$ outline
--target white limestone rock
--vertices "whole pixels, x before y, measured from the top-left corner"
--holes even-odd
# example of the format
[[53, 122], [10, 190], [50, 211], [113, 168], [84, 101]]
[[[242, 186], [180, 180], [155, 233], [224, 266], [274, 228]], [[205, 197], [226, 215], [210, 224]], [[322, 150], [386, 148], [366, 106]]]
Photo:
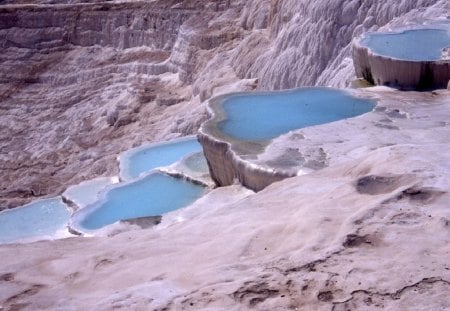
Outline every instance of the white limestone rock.
[[[449, 154], [448, 91], [407, 95], [376, 88], [375, 92], [386, 92], [392, 103], [364, 119], [350, 120], [334, 125], [310, 128], [279, 138], [271, 147], [274, 154], [261, 154], [260, 160], [284, 153], [286, 142], [314, 160], [320, 147], [327, 155], [327, 166], [312, 173], [275, 183], [256, 194], [237, 186], [216, 189], [194, 205], [164, 217], [161, 224], [151, 229], [127, 231], [110, 237], [76, 238], [31, 244], [0, 246], [0, 307], [6, 310], [22, 308], [30, 310], [109, 310], [113, 308], [167, 310], [276, 310], [449, 309], [448, 295], [449, 287]], [[379, 0], [355, 1], [194, 1], [165, 0], [140, 3], [128, 1], [95, 4], [78, 1], [5, 1], [0, 4], [0, 168], [0, 207], [15, 207], [37, 197], [60, 193], [68, 186], [93, 177], [117, 175], [116, 154], [147, 141], [154, 141], [195, 133], [205, 116], [204, 101], [226, 90], [272, 89], [308, 85], [347, 86], [354, 77], [349, 46], [353, 37], [365, 31], [397, 26], [435, 18], [446, 19], [450, 12], [448, 0], [390, 1]], [[195, 32], [195, 41], [179, 31], [192, 14], [208, 16], [212, 25], [225, 25], [237, 35], [229, 38], [218, 29], [202, 44], [202, 31], [208, 35], [207, 27]], [[171, 93], [188, 100], [170, 106], [158, 106], [154, 99]], [[184, 57], [189, 51], [173, 49], [185, 39], [191, 46], [196, 57]], [[117, 121], [108, 123], [106, 118], [117, 110]], [[187, 84], [180, 76], [184, 74], [193, 80]]]

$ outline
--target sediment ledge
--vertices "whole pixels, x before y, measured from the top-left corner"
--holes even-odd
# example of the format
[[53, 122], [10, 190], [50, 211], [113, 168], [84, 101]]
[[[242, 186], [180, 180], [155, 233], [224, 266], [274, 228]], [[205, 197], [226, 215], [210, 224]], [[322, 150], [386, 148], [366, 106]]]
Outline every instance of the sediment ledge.
[[[219, 126], [227, 117], [222, 107], [223, 102], [233, 96], [246, 95], [250, 93], [233, 93], [216, 97], [210, 100], [208, 104], [208, 110], [209, 119], [203, 123], [198, 132], [197, 137], [202, 146], [208, 165], [211, 177], [218, 186], [228, 186], [237, 182], [254, 191], [259, 191], [273, 183], [288, 178], [304, 174], [326, 166], [326, 160], [321, 150], [301, 154], [288, 148], [280, 154], [275, 152], [272, 157], [260, 157], [272, 143], [272, 139], [257, 141], [242, 140], [231, 136], [219, 129]], [[261, 93], [268, 95], [275, 93], [287, 93], [298, 89], [291, 90]]]
[[226, 186], [231, 185], [238, 181], [244, 186], [255, 191], [260, 191], [272, 183], [290, 177], [296, 176], [298, 173], [291, 171], [280, 171], [259, 166], [246, 160], [245, 158], [250, 159], [255, 157], [258, 153], [262, 151], [269, 142], [260, 143], [239, 141], [223, 133], [217, 128], [217, 124], [225, 119], [225, 114], [220, 105], [225, 98], [231, 95], [245, 94], [243, 93], [235, 93], [216, 97], [210, 100], [208, 104], [208, 110], [209, 120], [203, 123], [198, 132], [197, 137], [203, 148], [203, 151], [207, 161], [211, 177], [218, 186]]
[[395, 87], [404, 90], [428, 90], [433, 89], [446, 88], [450, 79], [450, 59], [446, 58], [434, 61], [416, 61], [399, 59], [384, 55], [379, 55], [362, 43], [363, 36], [354, 40], [353, 45], [353, 61], [357, 77], [362, 78], [375, 85], [381, 85]]
[[244, 160], [233, 150], [231, 143], [218, 140], [206, 133], [203, 127], [198, 131], [198, 141], [202, 144], [204, 153], [207, 160], [211, 176], [215, 183], [220, 186], [225, 186], [232, 185], [235, 181], [239, 181], [244, 186], [255, 191], [260, 191], [272, 183], [290, 177], [296, 176], [296, 173], [271, 170], [260, 167]]

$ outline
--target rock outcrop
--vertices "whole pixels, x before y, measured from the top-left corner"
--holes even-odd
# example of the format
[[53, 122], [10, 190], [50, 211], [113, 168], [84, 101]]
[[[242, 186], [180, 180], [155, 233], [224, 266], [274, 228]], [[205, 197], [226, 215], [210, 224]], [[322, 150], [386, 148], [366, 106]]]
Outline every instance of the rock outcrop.
[[[198, 134], [199, 141], [202, 145], [204, 154], [207, 159], [211, 177], [218, 186], [228, 186], [238, 182], [244, 186], [255, 191], [259, 191], [271, 184], [289, 177], [297, 176], [297, 172], [278, 170], [260, 165], [252, 165], [252, 160], [244, 160], [235, 150], [230, 142], [218, 140], [209, 133], [202, 127]], [[249, 152], [255, 152], [254, 148], [250, 148]], [[262, 146], [257, 146], [256, 149], [257, 151]]]
[[67, 186], [95, 176], [117, 174], [116, 153], [145, 142], [194, 133], [203, 116], [203, 108], [190, 104], [191, 94], [188, 86], [183, 86], [167, 64], [181, 25], [201, 12], [216, 12], [226, 10], [228, 6], [227, 1], [212, 1], [208, 3], [191, 1], [155, 1], [151, 2], [52, 4], [0, 5], [0, 104], [2, 111], [0, 126], [2, 180], [0, 190], [0, 208], [15, 207], [37, 197], [61, 193]]

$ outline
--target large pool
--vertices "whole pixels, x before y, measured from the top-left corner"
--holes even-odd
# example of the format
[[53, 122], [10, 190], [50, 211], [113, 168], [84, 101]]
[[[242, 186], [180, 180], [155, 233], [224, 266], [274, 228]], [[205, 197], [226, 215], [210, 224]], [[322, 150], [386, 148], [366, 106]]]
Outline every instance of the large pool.
[[188, 154], [198, 152], [203, 149], [194, 136], [190, 136], [191, 137], [177, 139], [166, 142], [145, 145], [137, 148], [131, 149], [123, 153], [119, 158], [120, 164], [120, 175], [123, 180], [131, 180], [138, 177], [142, 174], [150, 171], [156, 168], [170, 165], [180, 160], [180, 159]]
[[135, 181], [122, 185], [114, 187], [105, 193], [100, 201], [81, 210], [75, 213], [71, 220], [71, 226], [76, 229], [83, 232], [97, 229], [116, 222], [120, 220], [151, 216], [157, 216], [188, 205], [204, 194], [205, 188], [196, 184], [160, 173], [151, 173], [151, 174]]
[[329, 88], [301, 88], [290, 91], [232, 95], [224, 99], [221, 107], [224, 111], [226, 116], [218, 125], [219, 129], [224, 133], [234, 138], [245, 141], [266, 141], [295, 129], [321, 124], [352, 117], [371, 111], [375, 105], [374, 101], [354, 97], [346, 92]]
[[449, 31], [444, 29], [415, 29], [401, 32], [383, 33], [370, 33], [366, 35], [361, 42], [361, 44], [369, 48], [377, 54], [403, 60], [418, 61], [433, 61], [441, 59], [442, 49], [450, 46], [450, 38]]
[[0, 212], [0, 243], [10, 243], [26, 239], [53, 238], [58, 231], [65, 230], [71, 213], [68, 208], [63, 202], [60, 197], [55, 198], [38, 200], [24, 206]]

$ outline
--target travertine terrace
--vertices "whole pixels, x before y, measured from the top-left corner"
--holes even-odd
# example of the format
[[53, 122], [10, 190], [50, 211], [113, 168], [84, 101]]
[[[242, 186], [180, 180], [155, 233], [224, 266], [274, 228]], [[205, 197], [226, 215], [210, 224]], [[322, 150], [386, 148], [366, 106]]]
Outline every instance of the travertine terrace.
[[[320, 148], [312, 152], [300, 152], [296, 149], [294, 144], [287, 144], [286, 149], [283, 153], [270, 147], [277, 138], [258, 141], [231, 136], [221, 130], [220, 124], [226, 121], [229, 117], [225, 111], [224, 105], [227, 100], [233, 100], [233, 96], [248, 96], [252, 93], [234, 93], [215, 97], [208, 102], [208, 120], [203, 123], [198, 132], [198, 140], [202, 145], [204, 154], [208, 164], [211, 177], [219, 186], [228, 186], [238, 182], [244, 186], [255, 191], [259, 191], [271, 184], [283, 179], [300, 175], [322, 168], [326, 166], [326, 153]], [[355, 105], [368, 106], [364, 112], [368, 112], [374, 108], [379, 98], [368, 93], [355, 90], [343, 92], [337, 89], [325, 88], [300, 88], [283, 91], [258, 93], [258, 96], [284, 96], [287, 101], [289, 95], [296, 99], [298, 105], [302, 104], [298, 94], [306, 92], [311, 95], [304, 96], [305, 107], [315, 105], [308, 96], [316, 97], [319, 92], [334, 94], [325, 100], [332, 102], [328, 107], [335, 110], [334, 115], [340, 115], [338, 107], [351, 98], [360, 100]], [[299, 115], [298, 119], [308, 120], [308, 116]], [[287, 122], [284, 111], [282, 122], [284, 126]], [[284, 136], [298, 128], [294, 127], [291, 131], [287, 131], [280, 136]], [[258, 131], [255, 125], [251, 127], [253, 133]], [[339, 98], [338, 94], [344, 96], [345, 100]], [[333, 122], [343, 122], [334, 118]], [[272, 105], [278, 105], [275, 100]], [[303, 111], [308, 114], [308, 108]], [[326, 126], [316, 124], [313, 126]], [[267, 110], [262, 110], [267, 114]], [[265, 151], [270, 148], [270, 152]], [[317, 92], [312, 94], [308, 92]]]
[[309, 85], [347, 86], [355, 78], [350, 52], [352, 39], [361, 32], [428, 18], [445, 18], [448, 11], [448, 2], [443, 0], [400, 1], [394, 5], [381, 0], [316, 2], [255, 0], [251, 1], [224, 0], [210, 1], [179, 0], [142, 2], [124, 1], [119, 2], [31, 1], [2, 1], [0, 5], [0, 101], [1, 112], [0, 129], [2, 178], [0, 182], [0, 208], [16, 207], [35, 198], [59, 194], [68, 186], [93, 177], [117, 174], [117, 164], [114, 159], [119, 152], [147, 141], [156, 141], [195, 133], [205, 116], [205, 101], [215, 95], [231, 91], [283, 89]]
[[[434, 60], [418, 60], [401, 59], [387, 55], [383, 55], [374, 51], [370, 47], [363, 43], [363, 37], [359, 37], [354, 40], [353, 45], [353, 59], [355, 67], [355, 72], [358, 77], [364, 79], [373, 84], [390, 86], [406, 90], [427, 90], [447, 88], [448, 82], [450, 79], [450, 58], [445, 51], [442, 51], [441, 57]], [[450, 32], [450, 24], [443, 25], [441, 30]], [[403, 29], [403, 31], [414, 30], [414, 27], [410, 29]]]
[[[189, 207], [164, 215], [159, 225], [144, 230], [132, 225], [117, 225], [91, 238], [75, 238], [0, 246], [0, 310], [366, 310], [450, 310], [450, 240], [449, 179], [450, 91], [404, 92], [379, 86], [361, 91], [383, 100], [374, 111], [360, 117], [303, 129], [277, 138], [258, 155], [258, 160], [276, 165], [309, 163], [315, 168], [308, 174], [279, 181], [256, 193], [238, 185], [217, 188]], [[36, 198], [55, 195], [71, 185], [92, 177], [118, 175], [117, 153], [142, 143], [194, 134], [205, 119], [206, 100], [230, 91], [273, 90], [313, 85], [348, 87], [355, 78], [351, 56], [351, 41], [365, 31], [386, 30], [431, 19], [450, 19], [450, 6], [447, 0], [358, 1], [252, 0], [197, 1], [193, 0], [119, 1], [102, 2], [2, 0], [0, 4], [0, 208], [12, 208]]]

